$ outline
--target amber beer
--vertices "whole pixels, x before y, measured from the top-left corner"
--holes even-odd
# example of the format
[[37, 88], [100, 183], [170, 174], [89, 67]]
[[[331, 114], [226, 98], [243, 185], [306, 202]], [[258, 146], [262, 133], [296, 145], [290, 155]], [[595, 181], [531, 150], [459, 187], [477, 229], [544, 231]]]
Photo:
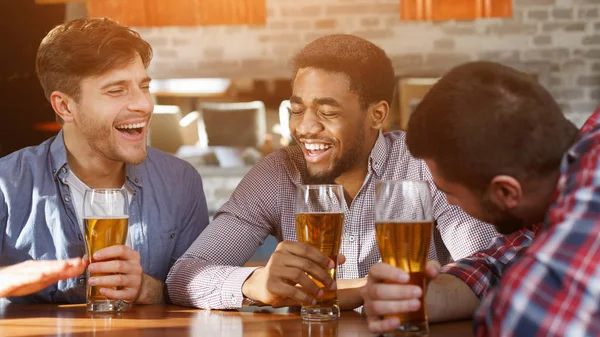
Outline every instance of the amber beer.
[[[341, 236], [343, 227], [344, 217], [343, 213], [301, 213], [296, 215], [296, 229], [298, 241], [314, 247], [334, 261], [337, 261], [338, 256], [341, 243]], [[321, 282], [309, 276], [322, 291], [323, 289], [323, 297], [317, 300], [316, 306], [330, 306], [337, 305], [337, 294], [336, 290], [330, 290], [324, 286]], [[335, 281], [336, 277], [336, 267], [328, 271], [330, 275]]]
[[[93, 254], [99, 250], [110, 246], [119, 245], [125, 245], [126, 241], [129, 217], [114, 218], [90, 218], [84, 219], [85, 223], [84, 225], [85, 231], [88, 255], [91, 263], [97, 262], [93, 259]], [[107, 300], [106, 296], [100, 294], [100, 286], [90, 286], [87, 288], [89, 300]], [[90, 274], [91, 277], [96, 276], [103, 276], [106, 274], [100, 273]], [[116, 289], [116, 287], [111, 288]]]
[[422, 304], [418, 311], [408, 313], [404, 313], [397, 315], [402, 325], [411, 326], [419, 326], [427, 324], [427, 316], [425, 306], [425, 292], [427, 288], [426, 282], [425, 271], [432, 232], [433, 225], [433, 221], [413, 222], [400, 222], [388, 221], [388, 222], [376, 222], [376, 233], [378, 245], [383, 262], [399, 268], [408, 273], [410, 277], [409, 283], [420, 287], [423, 291], [420, 300]]

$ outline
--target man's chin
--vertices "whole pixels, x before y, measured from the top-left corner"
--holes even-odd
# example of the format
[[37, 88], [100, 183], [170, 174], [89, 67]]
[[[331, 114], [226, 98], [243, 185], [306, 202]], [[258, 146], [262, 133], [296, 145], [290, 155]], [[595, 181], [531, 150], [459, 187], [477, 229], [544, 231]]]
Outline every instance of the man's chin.
[[135, 144], [135, 146], [121, 147], [119, 153], [120, 160], [126, 164], [131, 165], [136, 165], [140, 164], [146, 160], [147, 154], [147, 148], [145, 144]]
[[145, 154], [142, 156], [128, 159], [125, 163], [131, 165], [138, 165], [142, 163], [146, 160], [146, 154]]
[[348, 165], [345, 165], [343, 160], [338, 160], [335, 165], [330, 163], [328, 164], [323, 163], [320, 165], [310, 164], [305, 162], [306, 165], [308, 184], [335, 184], [335, 180], [344, 173], [348, 169]]
[[307, 184], [334, 184], [335, 182], [335, 177], [329, 172], [310, 172], [310, 169], [307, 175]]
[[124, 162], [125, 164], [132, 165], [138, 165], [142, 163], [146, 160], [147, 154], [146, 150], [141, 153], [129, 154], [125, 154], [121, 155], [120, 161]]

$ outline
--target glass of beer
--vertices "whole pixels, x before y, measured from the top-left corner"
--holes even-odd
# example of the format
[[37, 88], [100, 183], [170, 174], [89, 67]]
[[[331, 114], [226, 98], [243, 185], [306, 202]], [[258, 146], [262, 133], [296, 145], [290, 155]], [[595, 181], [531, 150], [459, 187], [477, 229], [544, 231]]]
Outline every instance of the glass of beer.
[[[336, 263], [339, 252], [344, 219], [343, 207], [345, 203], [342, 185], [300, 185], [297, 190], [295, 209], [296, 219], [296, 230], [298, 241], [314, 247]], [[340, 311], [337, 299], [337, 290], [330, 290], [319, 281], [308, 275], [323, 292], [323, 296], [317, 299], [316, 305], [303, 305], [301, 309], [301, 315], [304, 320], [315, 321], [325, 321], [337, 319], [340, 315]], [[337, 267], [328, 271], [330, 276], [335, 280]]]
[[[84, 195], [83, 212], [84, 225], [87, 253], [91, 263], [96, 262], [92, 256], [97, 251], [110, 246], [119, 245], [125, 245], [128, 229], [128, 198], [126, 189], [87, 189]], [[112, 312], [121, 311], [126, 307], [123, 301], [117, 300], [111, 300], [101, 294], [99, 286], [90, 286], [87, 281], [86, 294], [87, 310], [91, 312]], [[89, 270], [85, 273], [89, 282], [89, 277], [96, 276], [103, 276], [106, 274], [100, 273], [90, 274]]]
[[338, 325], [339, 321], [335, 321], [325, 322], [321, 322], [303, 321], [302, 326], [302, 337], [338, 337]]
[[416, 336], [428, 334], [428, 325], [425, 304], [426, 291], [427, 287], [425, 271], [432, 233], [433, 223], [431, 200], [428, 184], [423, 181], [399, 180], [385, 180], [377, 182], [376, 188], [375, 211], [375, 219], [376, 235], [380, 253], [383, 262], [402, 269], [411, 276], [408, 283], [422, 288], [421, 305], [420, 309], [414, 312], [404, 313], [396, 315], [400, 320], [400, 324], [396, 330], [387, 334], [389, 336]]

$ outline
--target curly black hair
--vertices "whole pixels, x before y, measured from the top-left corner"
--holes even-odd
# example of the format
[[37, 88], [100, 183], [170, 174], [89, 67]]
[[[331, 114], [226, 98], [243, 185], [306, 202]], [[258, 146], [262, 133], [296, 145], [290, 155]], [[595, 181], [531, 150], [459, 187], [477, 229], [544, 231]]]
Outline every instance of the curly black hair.
[[336, 34], [320, 37], [306, 46], [292, 59], [292, 65], [296, 74], [299, 69], [311, 67], [327, 71], [344, 73], [350, 78], [350, 90], [359, 96], [361, 105], [364, 109], [372, 104], [384, 101], [391, 105], [393, 99], [395, 84], [394, 72], [391, 61], [382, 49], [370, 42], [357, 36], [342, 34]]

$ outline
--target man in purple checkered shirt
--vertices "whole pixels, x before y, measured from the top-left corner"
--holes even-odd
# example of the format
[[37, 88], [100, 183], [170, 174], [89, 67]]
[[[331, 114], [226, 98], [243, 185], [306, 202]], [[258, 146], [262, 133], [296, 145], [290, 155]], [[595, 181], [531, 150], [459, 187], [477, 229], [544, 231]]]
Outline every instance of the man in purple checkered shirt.
[[[290, 130], [298, 146], [292, 146], [273, 153], [257, 164], [243, 179], [228, 202], [217, 213], [213, 221], [171, 270], [167, 280], [168, 293], [172, 302], [180, 305], [220, 309], [239, 308], [243, 303], [282, 306], [314, 303], [322, 292], [306, 274], [310, 274], [332, 289], [337, 288], [341, 309], [351, 309], [362, 305], [360, 290], [370, 267], [380, 260], [375, 237], [373, 209], [375, 182], [381, 179], [415, 179], [429, 181], [434, 203], [434, 213], [437, 224], [428, 258], [447, 262], [468, 256], [486, 247], [498, 234], [491, 225], [473, 219], [457, 207], [448, 205], [444, 194], [436, 189], [425, 163], [412, 157], [406, 149], [404, 132], [381, 133], [381, 128], [388, 115], [394, 93], [395, 79], [391, 62], [383, 50], [363, 39], [349, 35], [331, 35], [316, 40], [302, 49], [293, 61], [295, 72], [291, 102]], [[294, 207], [296, 186], [307, 183], [337, 183], [344, 187], [346, 202], [340, 261], [332, 261], [312, 247], [296, 242]], [[264, 268], [242, 267], [270, 233], [281, 242]], [[338, 262], [338, 282], [329, 277], [327, 270], [335, 267]]]

